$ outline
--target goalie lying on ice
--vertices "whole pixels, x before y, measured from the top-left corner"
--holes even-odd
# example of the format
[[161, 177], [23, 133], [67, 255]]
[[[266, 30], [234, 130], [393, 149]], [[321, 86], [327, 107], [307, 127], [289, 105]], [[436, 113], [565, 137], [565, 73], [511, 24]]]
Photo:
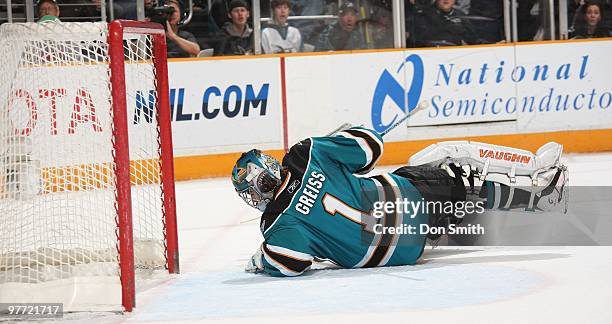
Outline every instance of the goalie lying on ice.
[[[402, 205], [395, 202], [437, 202], [448, 204], [470, 201], [483, 201], [487, 208], [534, 210], [546, 210], [562, 204], [566, 198], [564, 190], [567, 177], [566, 168], [558, 163], [562, 147], [555, 143], [547, 143], [536, 153], [505, 147], [469, 142], [445, 142], [433, 145], [414, 155], [409, 164], [390, 173], [367, 177], [357, 177], [372, 170], [383, 153], [383, 138], [374, 131], [359, 127], [354, 127], [328, 137], [316, 137], [305, 139], [293, 146], [285, 156], [281, 164], [272, 157], [255, 150], [244, 153], [238, 160], [232, 172], [232, 182], [240, 197], [247, 203], [263, 212], [260, 223], [264, 241], [245, 267], [247, 272], [264, 272], [274, 276], [295, 276], [304, 273], [315, 259], [326, 259], [346, 268], [390, 266], [415, 264], [423, 252], [426, 238], [437, 239], [439, 234], [380, 231], [381, 228], [418, 228], [422, 223], [431, 226], [450, 226], [461, 222], [456, 213], [422, 208], [392, 208]], [[470, 193], [476, 184], [483, 187], [476, 196]], [[385, 202], [395, 203], [389, 208], [380, 208]]]

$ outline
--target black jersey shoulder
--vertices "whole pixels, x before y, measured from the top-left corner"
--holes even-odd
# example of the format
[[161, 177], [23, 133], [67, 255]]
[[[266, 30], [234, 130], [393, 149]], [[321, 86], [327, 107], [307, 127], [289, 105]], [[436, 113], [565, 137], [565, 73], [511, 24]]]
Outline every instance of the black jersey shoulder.
[[291, 147], [289, 151], [283, 159], [282, 164], [283, 167], [288, 169], [294, 174], [302, 176], [306, 172], [310, 159], [310, 154], [312, 145], [312, 141], [310, 138], [301, 141]]
[[265, 233], [276, 221], [290, 206], [296, 192], [298, 192], [303, 183], [303, 179], [309, 164], [311, 155], [312, 139], [305, 139], [292, 146], [288, 153], [284, 157], [282, 163], [284, 170], [279, 189], [275, 194], [274, 198], [267, 206], [261, 218], [260, 225], [261, 233]]

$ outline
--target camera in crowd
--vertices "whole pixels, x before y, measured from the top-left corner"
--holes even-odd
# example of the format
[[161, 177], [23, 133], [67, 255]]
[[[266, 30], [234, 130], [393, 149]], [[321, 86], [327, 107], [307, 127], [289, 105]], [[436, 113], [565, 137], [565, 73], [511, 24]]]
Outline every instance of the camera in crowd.
[[163, 5], [154, 7], [147, 10], [146, 15], [150, 20], [152, 22], [159, 23], [165, 28], [167, 28], [167, 21], [170, 16], [175, 10], [175, 8], [169, 5]]

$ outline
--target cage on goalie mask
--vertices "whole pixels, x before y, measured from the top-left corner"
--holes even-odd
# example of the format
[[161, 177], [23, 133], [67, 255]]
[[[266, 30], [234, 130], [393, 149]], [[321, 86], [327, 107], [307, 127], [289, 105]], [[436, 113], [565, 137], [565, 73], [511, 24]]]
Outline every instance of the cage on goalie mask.
[[234, 166], [232, 173], [232, 182], [236, 191], [243, 200], [251, 206], [258, 209], [263, 212], [270, 201], [272, 200], [275, 190], [281, 182], [281, 168], [280, 164], [276, 159], [257, 150], [253, 150], [243, 153]]

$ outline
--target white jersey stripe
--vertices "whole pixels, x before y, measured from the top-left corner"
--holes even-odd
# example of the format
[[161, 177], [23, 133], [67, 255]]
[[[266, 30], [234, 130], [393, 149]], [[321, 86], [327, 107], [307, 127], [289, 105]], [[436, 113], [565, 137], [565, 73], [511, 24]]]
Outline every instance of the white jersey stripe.
[[296, 251], [282, 247], [266, 244], [266, 247], [271, 251], [277, 253], [282, 254], [286, 256], [300, 261], [311, 262], [313, 261], [313, 257], [311, 255], [304, 253]]
[[275, 260], [270, 256], [266, 253], [265, 249], [262, 249], [263, 255], [266, 261], [282, 273], [283, 275], [288, 276], [297, 276], [301, 274], [308, 269], [308, 268], [301, 272], [296, 272], [286, 267], [280, 263]]
[[[373, 254], [381, 240], [382, 235], [375, 233], [374, 237], [367, 250], [366, 253], [361, 260], [357, 264], [352, 267], [354, 268], [360, 268], [364, 266], [371, 258]], [[383, 188], [381, 183], [375, 179], [371, 178], [375, 184], [377, 188], [378, 193], [379, 201], [384, 201], [385, 197]]]
[[[398, 234], [394, 234], [391, 243], [384, 257], [377, 266], [384, 266], [389, 260], [392, 256], [397, 245], [400, 235]], [[402, 199], [401, 191], [400, 191], [398, 183], [388, 174], [381, 175], [390, 183], [397, 199]], [[396, 211], [395, 226], [398, 227], [402, 225], [403, 221], [403, 214], [398, 208]]]
[[274, 199], [277, 199], [279, 195], [283, 192], [288, 184], [290, 179], [291, 179], [291, 173], [289, 170], [286, 176], [285, 180], [281, 185], [279, 189], [276, 194], [275, 193]]
[[384, 146], [382, 142], [383, 141], [380, 141], [378, 137], [372, 134], [373, 131], [368, 129], [356, 128], [350, 129], [364, 134], [370, 137], [373, 141], [377, 143], [380, 148], [380, 153], [378, 157], [376, 159], [373, 164], [373, 166], [376, 165], [382, 156], [384, 152]]
[[340, 132], [338, 135], [343, 137], [352, 139], [356, 141], [364, 153], [366, 157], [366, 161], [363, 165], [362, 167], [364, 167], [368, 165], [372, 162], [373, 156], [373, 152], [367, 142], [364, 138], [354, 136], [346, 132]]

